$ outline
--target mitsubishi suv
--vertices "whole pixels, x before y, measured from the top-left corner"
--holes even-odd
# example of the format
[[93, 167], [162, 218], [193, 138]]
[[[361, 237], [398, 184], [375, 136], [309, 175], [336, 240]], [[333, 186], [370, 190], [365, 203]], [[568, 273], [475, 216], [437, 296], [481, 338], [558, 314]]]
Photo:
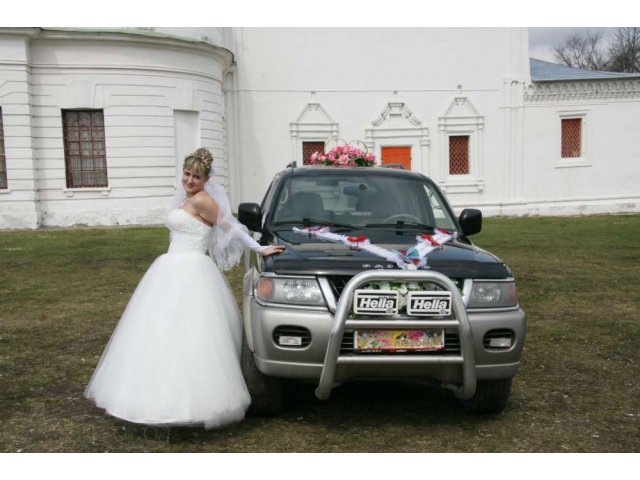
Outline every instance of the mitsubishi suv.
[[275, 175], [261, 204], [241, 203], [238, 212], [239, 220], [259, 236], [260, 243], [285, 245], [285, 253], [264, 258], [251, 252], [244, 277], [242, 306], [244, 323], [242, 367], [252, 399], [252, 410], [259, 414], [275, 414], [283, 408], [283, 379], [314, 381], [316, 397], [326, 400], [334, 387], [350, 380], [434, 381], [453, 391], [465, 410], [476, 413], [498, 413], [505, 409], [520, 361], [526, 330], [525, 315], [519, 306], [513, 274], [507, 265], [494, 255], [473, 244], [468, 237], [481, 231], [482, 215], [478, 209], [464, 209], [457, 219], [442, 192], [432, 180], [420, 173], [381, 167], [291, 166]]

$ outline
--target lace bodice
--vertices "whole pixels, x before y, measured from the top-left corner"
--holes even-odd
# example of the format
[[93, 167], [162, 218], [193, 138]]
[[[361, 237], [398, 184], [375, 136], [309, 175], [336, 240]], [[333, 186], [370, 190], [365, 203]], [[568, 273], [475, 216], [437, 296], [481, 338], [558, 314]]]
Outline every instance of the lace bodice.
[[182, 209], [178, 208], [170, 211], [167, 217], [167, 225], [170, 231], [170, 245], [167, 253], [206, 253], [212, 228], [206, 225], [192, 216]]

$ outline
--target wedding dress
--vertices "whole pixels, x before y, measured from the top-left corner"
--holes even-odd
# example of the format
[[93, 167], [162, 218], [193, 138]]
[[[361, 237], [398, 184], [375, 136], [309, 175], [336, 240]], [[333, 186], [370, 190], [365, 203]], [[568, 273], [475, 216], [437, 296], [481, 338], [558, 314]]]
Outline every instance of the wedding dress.
[[147, 271], [134, 292], [111, 338], [85, 391], [85, 395], [111, 415], [132, 422], [150, 425], [202, 425], [206, 428], [213, 428], [241, 420], [251, 402], [240, 368], [240, 353], [242, 333], [242, 321], [234, 298], [225, 278], [212, 259], [206, 254], [213, 231], [219, 227], [209, 227], [180, 208], [173, 208], [166, 219], [172, 236], [168, 252], [157, 258]]

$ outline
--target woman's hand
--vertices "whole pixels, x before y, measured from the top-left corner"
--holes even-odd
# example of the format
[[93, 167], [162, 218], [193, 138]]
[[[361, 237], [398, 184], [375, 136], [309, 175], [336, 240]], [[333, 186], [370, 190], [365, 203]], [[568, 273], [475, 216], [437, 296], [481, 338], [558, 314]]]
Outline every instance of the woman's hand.
[[261, 250], [260, 253], [263, 257], [272, 255], [277, 254], [283, 253], [285, 249], [285, 247], [280, 245], [273, 245]]

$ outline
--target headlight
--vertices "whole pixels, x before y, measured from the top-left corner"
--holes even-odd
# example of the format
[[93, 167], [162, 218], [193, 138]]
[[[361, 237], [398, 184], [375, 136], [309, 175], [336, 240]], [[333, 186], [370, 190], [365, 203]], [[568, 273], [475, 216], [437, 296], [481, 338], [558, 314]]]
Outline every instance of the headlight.
[[479, 281], [474, 281], [468, 304], [468, 308], [499, 308], [516, 307], [518, 302], [515, 284], [513, 281], [501, 282]]
[[276, 277], [264, 276], [260, 276], [256, 286], [256, 294], [257, 298], [264, 302], [275, 303], [322, 306], [326, 305], [317, 280], [314, 278]]

